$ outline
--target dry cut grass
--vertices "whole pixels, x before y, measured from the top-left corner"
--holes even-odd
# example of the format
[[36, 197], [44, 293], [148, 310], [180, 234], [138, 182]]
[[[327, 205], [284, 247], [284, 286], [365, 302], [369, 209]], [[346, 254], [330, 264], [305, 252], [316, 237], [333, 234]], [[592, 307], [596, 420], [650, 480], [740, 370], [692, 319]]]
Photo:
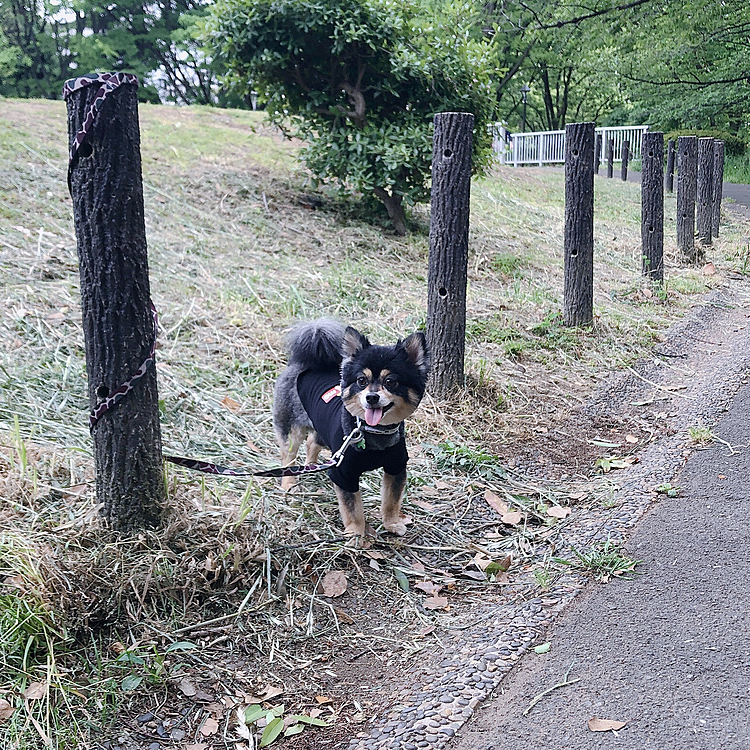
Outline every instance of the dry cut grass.
[[[565, 520], [548, 515], [549, 508], [606, 501], [612, 495], [607, 480], [591, 485], [587, 465], [545, 482], [508, 469], [522, 447], [566, 419], [610, 372], [647, 357], [667, 326], [742, 259], [738, 228], [729, 225], [711, 256], [721, 271], [712, 277], [676, 264], [674, 243], [667, 239], [668, 282], [654, 291], [640, 280], [638, 186], [611, 181], [597, 181], [595, 326], [578, 332], [561, 326], [563, 172], [502, 168], [473, 186], [468, 310], [467, 389], [446, 404], [427, 398], [409, 427], [411, 481], [406, 506], [413, 523], [403, 541], [380, 536], [356, 548], [344, 543], [330, 486], [317, 476], [287, 496], [271, 481], [217, 480], [166, 467], [169, 507], [165, 527], [123, 540], [101, 526], [93, 494], [75, 241], [66, 182], [65, 110], [61, 102], [0, 101], [0, 599], [0, 712], [15, 743], [28, 748], [54, 737], [58, 747], [84, 746], [160, 700], [173, 701], [183, 678], [209, 686], [224, 708], [202, 708], [185, 720], [196, 731], [209, 716], [223, 718], [273, 684], [300, 710], [309, 710], [323, 690], [335, 694], [325, 716], [342, 724], [362, 722], [378, 701], [349, 700], [347, 683], [366, 691], [358, 670], [410, 658], [438, 639], [441, 627], [462, 627], [488, 602], [533, 591], [533, 562], [547, 554]], [[329, 315], [351, 323], [385, 343], [425, 324], [428, 209], [414, 208], [410, 237], [390, 234], [380, 212], [364, 199], [348, 202], [310, 184], [295, 160], [295, 144], [285, 141], [256, 114], [207, 108], [141, 107], [143, 168], [152, 293], [160, 315], [158, 370], [165, 451], [244, 466], [269, 467], [278, 462], [270, 423], [271, 387], [284, 362], [283, 332], [298, 319]], [[326, 596], [326, 573], [345, 574], [347, 594]], [[377, 502], [377, 477], [366, 477], [363, 488], [371, 521]], [[208, 736], [218, 747], [237, 738], [226, 733]], [[521, 519], [508, 524], [497, 510], [506, 507]], [[22, 697], [34, 685], [43, 685], [42, 698]]]

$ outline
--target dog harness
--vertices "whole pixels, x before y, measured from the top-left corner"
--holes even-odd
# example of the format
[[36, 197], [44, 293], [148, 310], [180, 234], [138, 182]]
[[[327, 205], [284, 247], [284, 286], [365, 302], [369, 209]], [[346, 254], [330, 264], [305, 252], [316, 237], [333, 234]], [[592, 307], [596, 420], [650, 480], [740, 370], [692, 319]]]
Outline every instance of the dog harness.
[[[345, 453], [342, 462], [328, 470], [329, 478], [343, 490], [353, 493], [359, 491], [359, 477], [367, 471], [383, 468], [386, 473], [395, 476], [401, 474], [406, 468], [408, 457], [403, 423], [382, 428], [359, 425], [364, 435], [364, 445], [353, 443]], [[345, 434], [349, 434], [357, 424], [355, 418], [347, 412], [340, 396], [340, 384], [336, 373], [312, 371], [308, 370], [300, 374], [297, 380], [297, 391], [301, 402], [314, 428], [320, 442], [332, 451], [337, 451], [343, 443]]]

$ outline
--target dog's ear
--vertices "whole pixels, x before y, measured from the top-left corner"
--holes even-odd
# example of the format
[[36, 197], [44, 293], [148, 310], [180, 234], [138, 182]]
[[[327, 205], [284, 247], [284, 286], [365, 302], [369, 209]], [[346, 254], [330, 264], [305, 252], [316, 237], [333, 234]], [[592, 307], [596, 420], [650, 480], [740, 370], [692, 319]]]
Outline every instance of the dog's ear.
[[430, 368], [430, 361], [428, 347], [424, 333], [419, 331], [410, 335], [402, 341], [398, 342], [397, 346], [403, 349], [406, 353], [408, 359], [425, 377], [428, 373]]
[[345, 331], [341, 347], [342, 353], [344, 357], [352, 357], [359, 353], [370, 346], [370, 342], [367, 338], [352, 327], [348, 326]]

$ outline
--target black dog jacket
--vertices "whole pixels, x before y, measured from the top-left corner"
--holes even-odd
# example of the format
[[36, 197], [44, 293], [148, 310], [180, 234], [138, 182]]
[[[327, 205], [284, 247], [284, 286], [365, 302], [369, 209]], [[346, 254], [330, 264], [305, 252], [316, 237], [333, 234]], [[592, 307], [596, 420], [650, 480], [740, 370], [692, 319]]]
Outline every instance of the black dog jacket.
[[[346, 424], [346, 435], [354, 426], [354, 418], [346, 411], [338, 389], [340, 383], [335, 373], [327, 372], [305, 371], [297, 378], [297, 389], [300, 400], [311, 421], [320, 441], [334, 453], [343, 445]], [[365, 432], [366, 445], [364, 449], [352, 444], [347, 449], [341, 464], [328, 470], [330, 480], [345, 491], [353, 493], [359, 491], [359, 478], [365, 472], [382, 467], [387, 474], [397, 476], [406, 469], [408, 458], [402, 423], [393, 438], [394, 444], [381, 448], [384, 436], [378, 435], [377, 431]]]

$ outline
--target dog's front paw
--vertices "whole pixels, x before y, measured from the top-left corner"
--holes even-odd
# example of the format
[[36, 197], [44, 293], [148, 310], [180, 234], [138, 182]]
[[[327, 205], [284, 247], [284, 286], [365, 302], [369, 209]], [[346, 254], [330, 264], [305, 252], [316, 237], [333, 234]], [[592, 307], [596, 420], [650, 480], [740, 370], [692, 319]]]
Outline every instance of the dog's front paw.
[[405, 536], [407, 529], [406, 523], [401, 520], [396, 521], [392, 521], [384, 522], [384, 527], [387, 532], [400, 536]]
[[361, 537], [365, 537], [366, 533], [366, 524], [364, 523], [361, 524], [351, 523], [345, 526], [344, 531], [344, 535], [350, 538]]

